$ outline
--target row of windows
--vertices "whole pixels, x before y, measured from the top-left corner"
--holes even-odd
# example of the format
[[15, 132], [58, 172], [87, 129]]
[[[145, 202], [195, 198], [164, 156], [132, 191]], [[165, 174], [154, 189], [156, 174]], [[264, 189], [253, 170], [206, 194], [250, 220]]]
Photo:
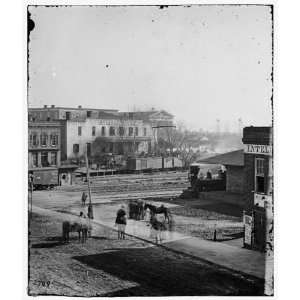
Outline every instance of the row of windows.
[[[115, 136], [116, 134], [116, 128], [119, 136], [124, 136], [126, 131], [125, 127], [120, 126], [120, 127], [117, 128], [112, 126], [110, 127], [109, 128], [109, 136]], [[139, 136], [139, 128], [137, 127], [129, 127], [128, 130], [128, 135], [131, 136]], [[101, 128], [101, 136], [106, 136], [106, 128], [107, 127], [103, 126]], [[96, 128], [94, 125], [92, 128], [92, 136], [96, 136]], [[78, 128], [78, 136], [81, 136], [82, 134], [82, 128], [80, 125]], [[143, 136], [147, 136], [147, 128], [143, 128]]]
[[[80, 145], [78, 144], [73, 144], [73, 152], [74, 154], [78, 154], [80, 149]], [[87, 151], [87, 155], [90, 156], [91, 152], [91, 143], [87, 143], [86, 149]]]
[[[40, 162], [42, 167], [47, 167], [53, 165], [53, 166], [57, 165], [57, 152], [50, 152], [50, 161], [49, 159], [48, 152], [41, 152], [41, 160]], [[39, 155], [36, 151], [36, 153], [32, 153], [32, 163], [34, 167], [39, 167], [39, 163], [38, 156]]]
[[32, 146], [38, 146], [39, 144], [42, 146], [48, 146], [48, 141], [50, 142], [49, 145], [53, 146], [57, 146], [58, 144], [58, 135], [53, 134], [49, 135], [45, 133], [40, 135], [34, 134], [30, 134], [29, 139], [29, 145]]

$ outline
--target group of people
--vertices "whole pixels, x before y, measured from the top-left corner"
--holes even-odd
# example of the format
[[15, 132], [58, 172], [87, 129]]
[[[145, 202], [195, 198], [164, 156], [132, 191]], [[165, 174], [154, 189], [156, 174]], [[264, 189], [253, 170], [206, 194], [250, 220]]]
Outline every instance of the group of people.
[[[151, 234], [155, 236], [156, 243], [162, 243], [162, 232], [166, 230], [165, 220], [165, 215], [153, 213], [148, 205], [137, 205], [138, 211], [140, 211], [141, 206], [142, 208], [141, 216], [135, 220], [144, 220], [147, 224], [147, 226], [151, 226]], [[118, 239], [125, 239], [125, 231], [127, 223], [127, 217], [126, 210], [123, 204], [117, 212], [115, 221], [115, 225], [118, 229]], [[130, 219], [134, 214], [130, 209], [134, 208], [133, 203], [129, 203], [129, 213]], [[164, 211], [166, 208], [163, 205], [157, 209], [163, 208]], [[140, 199], [137, 203], [143, 203]]]

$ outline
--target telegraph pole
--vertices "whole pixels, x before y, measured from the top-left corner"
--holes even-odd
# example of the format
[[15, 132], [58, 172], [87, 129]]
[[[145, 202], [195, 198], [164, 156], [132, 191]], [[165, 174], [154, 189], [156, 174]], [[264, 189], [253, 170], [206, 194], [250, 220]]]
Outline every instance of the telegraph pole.
[[89, 198], [88, 213], [88, 217], [91, 219], [93, 219], [93, 211], [91, 195], [90, 183], [89, 174], [89, 169], [88, 156], [87, 151], [88, 149], [86, 145], [86, 147], [86, 175], [88, 187]]
[[33, 203], [32, 205], [33, 199], [33, 175], [31, 174], [29, 174], [29, 191], [30, 197], [29, 195], [30, 213], [30, 221], [32, 218], [32, 207]]

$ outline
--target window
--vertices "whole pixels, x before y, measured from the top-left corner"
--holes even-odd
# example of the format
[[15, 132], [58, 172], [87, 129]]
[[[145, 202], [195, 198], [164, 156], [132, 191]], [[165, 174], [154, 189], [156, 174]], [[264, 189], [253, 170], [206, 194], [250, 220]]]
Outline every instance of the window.
[[37, 146], [38, 144], [38, 138], [37, 134], [33, 134], [32, 137], [32, 144], [33, 146]]
[[45, 147], [46, 146], [47, 146], [48, 135], [46, 133], [42, 133], [44, 134], [41, 134], [41, 146]]
[[133, 127], [129, 127], [129, 136], [133, 136]]
[[104, 136], [105, 136], [105, 128], [106, 130], [105, 126], [102, 126], [101, 131], [101, 135]]
[[112, 153], [113, 153], [113, 143], [109, 143], [109, 152]]
[[95, 136], [96, 134], [96, 127], [94, 125], [92, 128], [92, 136]]
[[255, 191], [259, 193], [264, 193], [265, 191], [265, 184], [264, 167], [264, 159], [262, 158], [256, 158], [255, 161]]
[[71, 118], [71, 112], [67, 111], [66, 114], [66, 120], [70, 120]]
[[119, 127], [119, 134], [120, 136], [124, 136], [125, 132], [125, 128], [123, 127]]
[[135, 127], [135, 136], [138, 136], [138, 127]]
[[58, 136], [54, 134], [53, 133], [50, 137], [50, 142], [51, 146], [57, 146], [58, 144]]
[[92, 111], [87, 111], [87, 118], [90, 118], [92, 114]]
[[147, 134], [147, 128], [143, 128], [143, 133], [145, 137]]
[[35, 152], [33, 153], [32, 154], [32, 161], [33, 167], [38, 167], [38, 154], [39, 153]]
[[109, 135], [111, 136], [115, 136], [115, 128], [114, 127], [110, 127], [109, 130]]
[[87, 156], [90, 157], [91, 155], [91, 143], [87, 143]]
[[73, 153], [75, 154], [79, 153], [79, 144], [73, 144]]
[[57, 163], [57, 153], [55, 152], [51, 152], [51, 165], [56, 165]]
[[78, 128], [78, 136], [81, 136], [82, 134], [82, 127], [80, 125]]
[[42, 152], [41, 155], [41, 161], [42, 167], [46, 167], [49, 166], [48, 157], [48, 152]]

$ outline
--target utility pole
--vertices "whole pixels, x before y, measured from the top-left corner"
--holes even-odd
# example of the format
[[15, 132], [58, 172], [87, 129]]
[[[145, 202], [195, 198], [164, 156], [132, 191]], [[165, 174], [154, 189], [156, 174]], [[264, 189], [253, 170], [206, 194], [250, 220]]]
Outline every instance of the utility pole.
[[91, 219], [93, 219], [93, 211], [91, 195], [90, 183], [89, 174], [89, 169], [88, 156], [87, 152], [88, 148], [86, 144], [86, 174], [86, 175], [88, 187], [89, 198], [88, 213], [88, 217]]
[[32, 207], [33, 203], [32, 205], [33, 199], [33, 174], [30, 174], [28, 180], [29, 178], [29, 191], [30, 197], [29, 195], [30, 209], [30, 222], [32, 218]]

